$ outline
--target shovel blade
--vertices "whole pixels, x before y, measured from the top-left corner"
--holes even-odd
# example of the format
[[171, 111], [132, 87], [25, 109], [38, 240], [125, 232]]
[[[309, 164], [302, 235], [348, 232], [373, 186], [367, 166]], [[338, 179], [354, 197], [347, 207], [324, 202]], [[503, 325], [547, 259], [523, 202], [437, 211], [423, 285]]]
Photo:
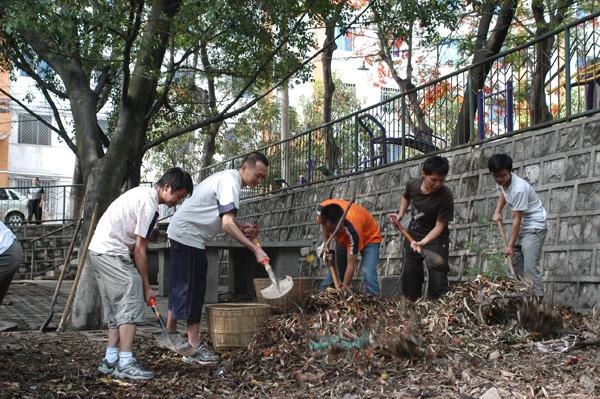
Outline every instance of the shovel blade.
[[427, 267], [432, 270], [442, 272], [449, 272], [449, 266], [447, 261], [439, 254], [431, 250], [425, 249], [427, 248], [422, 248], [422, 255]]
[[283, 297], [292, 290], [294, 284], [291, 276], [286, 276], [286, 278], [280, 280], [278, 285], [272, 284], [267, 287], [262, 289], [261, 292], [262, 296], [266, 299], [278, 299]]

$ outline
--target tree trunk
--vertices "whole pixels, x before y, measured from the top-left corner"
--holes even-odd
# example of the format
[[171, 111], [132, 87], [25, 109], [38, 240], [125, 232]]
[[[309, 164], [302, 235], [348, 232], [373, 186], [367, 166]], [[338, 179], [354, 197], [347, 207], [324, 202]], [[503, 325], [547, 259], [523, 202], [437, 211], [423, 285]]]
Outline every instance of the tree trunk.
[[[90, 82], [74, 82], [63, 76], [67, 89], [76, 129], [77, 141], [82, 169], [86, 184], [84, 208], [84, 220], [82, 231], [87, 233], [95, 204], [98, 203], [98, 216], [102, 215], [112, 201], [119, 196], [125, 182], [132, 176], [139, 180], [140, 167], [148, 122], [145, 117], [156, 96], [157, 80], [169, 37], [169, 26], [180, 5], [180, 1], [155, 0], [152, 5], [141, 41], [137, 59], [130, 79], [122, 89], [123, 93], [119, 108], [119, 115], [112, 141], [105, 155], [101, 157], [102, 148], [98, 139], [94, 97], [89, 89], [79, 89], [88, 86]], [[87, 264], [83, 270], [72, 311], [71, 324], [76, 329], [96, 329], [100, 327], [103, 314], [94, 270]]]
[[[490, 23], [493, 15], [493, 11], [497, 5], [496, 0], [490, 0], [484, 4], [476, 41], [476, 50], [474, 55], [472, 64], [475, 64], [487, 58], [499, 53], [505, 40], [509, 30], [518, 4], [518, 0], [503, 0], [499, 12], [495, 25], [488, 38]], [[467, 79], [467, 86], [463, 94], [463, 101], [454, 134], [453, 141], [453, 145], [458, 145], [468, 143], [471, 139], [470, 127], [474, 117], [477, 108], [476, 103], [477, 93], [483, 88], [485, 80], [491, 68], [493, 61], [489, 61], [477, 67], [470, 69]], [[485, 45], [479, 45], [485, 43]]]
[[[200, 58], [203, 69], [206, 73], [207, 85], [208, 90], [202, 90], [202, 98], [201, 102], [203, 105], [205, 115], [216, 116], [218, 112], [216, 101], [215, 79], [214, 75], [208, 54], [206, 43], [201, 43], [200, 48]], [[219, 122], [211, 125], [203, 129], [206, 134], [202, 152], [201, 163], [201, 171], [200, 180], [205, 179], [209, 174], [208, 168], [213, 162], [213, 158], [216, 151], [216, 137], [223, 122]]]
[[84, 196], [84, 190], [85, 190], [82, 172], [80, 163], [78, 158], [76, 158], [73, 173], [72, 182], [73, 186], [70, 193], [70, 214], [64, 216], [72, 219], [76, 219], [80, 217], [82, 211]]
[[[332, 72], [332, 56], [337, 47], [334, 40], [335, 36], [335, 24], [326, 23], [324, 47], [325, 49], [322, 54], [323, 83], [324, 87], [323, 112], [323, 125], [332, 121], [332, 100], [335, 89]], [[334, 173], [336, 168], [338, 155], [340, 151], [335, 141], [334, 135], [333, 126], [327, 126], [324, 132], [326, 165], [330, 172]]]
[[[535, 47], [535, 65], [531, 91], [528, 96], [530, 117], [530, 125], [536, 125], [551, 120], [553, 118], [546, 101], [545, 89], [546, 83], [546, 77], [551, 68], [551, 64], [552, 48], [555, 42], [555, 37], [551, 36], [537, 43]], [[540, 37], [547, 33], [556, 26], [562, 24], [567, 13], [568, 7], [572, 4], [572, 0], [560, 0], [554, 5], [554, 10], [550, 10], [550, 23], [546, 22], [545, 15], [545, 5], [543, 1], [536, 0], [532, 2], [532, 11], [536, 24], [536, 37]]]

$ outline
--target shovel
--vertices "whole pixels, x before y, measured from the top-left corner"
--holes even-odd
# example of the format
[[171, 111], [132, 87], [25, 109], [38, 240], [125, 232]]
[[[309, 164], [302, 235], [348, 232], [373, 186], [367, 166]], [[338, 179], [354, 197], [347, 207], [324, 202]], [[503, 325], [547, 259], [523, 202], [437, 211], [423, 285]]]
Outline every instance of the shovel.
[[153, 312], [161, 327], [161, 337], [163, 338], [163, 342], [166, 342], [169, 346], [172, 351], [178, 352], [177, 346], [176, 346], [168, 332], [165, 322], [158, 310], [156, 306], [156, 301], [154, 297], [150, 297], [148, 304], [151, 308]]
[[[431, 250], [421, 247], [419, 252], [423, 257], [428, 268], [435, 271], [444, 272], [449, 272], [449, 267], [447, 263], [442, 256], [435, 252]], [[392, 220], [395, 227], [401, 231], [401, 232], [410, 242], [415, 241], [405, 227], [401, 224], [399, 220]]]
[[[284, 279], [278, 280], [275, 275], [267, 257], [259, 262], [263, 264], [272, 283], [269, 287], [264, 288], [260, 291], [262, 296], [266, 299], [278, 299], [283, 297], [292, 290], [294, 284], [292, 278], [288, 274]], [[260, 247], [260, 243], [258, 239], [254, 239], [254, 243]]]

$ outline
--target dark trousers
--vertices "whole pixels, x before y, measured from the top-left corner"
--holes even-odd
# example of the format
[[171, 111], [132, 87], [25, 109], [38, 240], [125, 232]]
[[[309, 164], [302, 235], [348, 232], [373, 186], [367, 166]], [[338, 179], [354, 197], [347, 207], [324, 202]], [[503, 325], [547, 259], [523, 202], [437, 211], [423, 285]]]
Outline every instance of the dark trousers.
[[[401, 281], [402, 294], [411, 300], [416, 300], [422, 296], [422, 287], [424, 280], [424, 261], [422, 255], [412, 250], [409, 242], [405, 239], [404, 252], [404, 266]], [[428, 284], [428, 291], [426, 294], [428, 298], [435, 299], [449, 291], [449, 286], [447, 272], [439, 272], [428, 268], [429, 275]], [[432, 250], [442, 256], [448, 262], [449, 245], [447, 241], [434, 242], [425, 246], [428, 250]]]
[[0, 254], [0, 304], [1, 304], [6, 294], [17, 269], [18, 264], [22, 261], [23, 255], [21, 244], [16, 239], [7, 250]]
[[170, 255], [171, 266], [170, 271], [170, 282], [168, 298], [168, 308], [172, 313], [175, 320], [185, 320], [193, 322], [199, 322], [201, 317], [202, 308], [204, 303], [207, 281], [207, 258], [205, 250], [185, 245], [177, 241], [171, 239], [170, 244], [171, 248]]
[[42, 208], [38, 205], [40, 205], [41, 199], [36, 199], [32, 200], [28, 200], [27, 206], [28, 210], [28, 214], [27, 221], [29, 222], [33, 221], [32, 220], [35, 216], [36, 224], [39, 224], [42, 219]]

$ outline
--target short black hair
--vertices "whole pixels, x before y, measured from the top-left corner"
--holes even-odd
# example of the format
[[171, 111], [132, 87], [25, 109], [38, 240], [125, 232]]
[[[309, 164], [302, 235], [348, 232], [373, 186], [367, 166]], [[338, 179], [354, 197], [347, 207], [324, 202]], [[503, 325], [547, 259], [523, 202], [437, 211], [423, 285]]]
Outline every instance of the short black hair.
[[265, 166], [269, 167], [269, 162], [266, 156], [263, 154], [259, 152], [255, 151], [247, 155], [242, 162], [242, 165], [247, 164], [251, 167], [255, 166], [257, 162], [262, 162]]
[[439, 156], [432, 156], [427, 158], [423, 164], [422, 171], [426, 175], [438, 174], [445, 177], [449, 171], [449, 163], [447, 159], [443, 157]]
[[189, 173], [178, 167], [174, 167], [167, 170], [160, 179], [156, 182], [156, 186], [163, 187], [169, 185], [173, 191], [177, 191], [181, 189], [184, 189], [191, 195], [193, 191], [193, 184], [192, 179]]
[[344, 211], [340, 205], [334, 204], [329, 204], [322, 208], [321, 211], [320, 216], [323, 223], [327, 222], [333, 224], [337, 224], [342, 217]]
[[489, 171], [493, 173], [502, 171], [503, 170], [507, 170], [508, 172], [512, 172], [513, 167], [512, 163], [512, 159], [509, 155], [505, 154], [495, 154], [490, 157], [488, 163], [488, 167]]

